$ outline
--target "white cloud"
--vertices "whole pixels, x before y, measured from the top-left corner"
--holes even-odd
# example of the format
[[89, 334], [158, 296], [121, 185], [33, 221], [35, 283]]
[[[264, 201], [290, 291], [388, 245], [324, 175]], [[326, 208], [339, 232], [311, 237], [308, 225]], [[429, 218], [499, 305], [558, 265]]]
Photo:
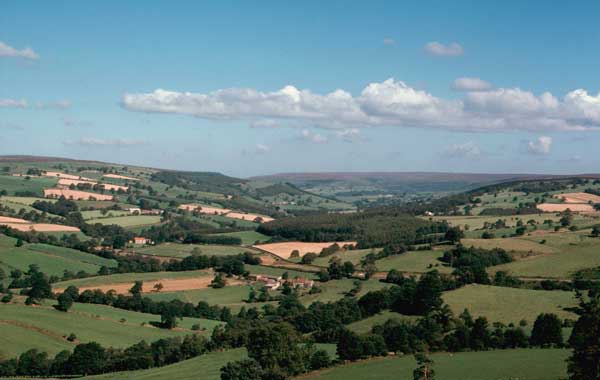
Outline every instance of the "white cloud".
[[459, 91], [467, 91], [472, 92], [483, 91], [488, 91], [493, 87], [490, 83], [478, 78], [464, 77], [460, 77], [455, 80], [452, 85], [452, 89]]
[[384, 45], [396, 45], [396, 41], [394, 39], [390, 38], [384, 38], [383, 41]]
[[22, 99], [18, 100], [12, 99], [0, 99], [0, 107], [13, 108], [24, 108], [28, 107], [28, 104], [26, 100]]
[[301, 131], [301, 133], [300, 138], [303, 140], [318, 144], [322, 143], [326, 143], [328, 140], [326, 136], [320, 135], [322, 134], [312, 132], [306, 129]]
[[268, 119], [262, 119], [260, 120], [256, 120], [249, 123], [250, 127], [253, 128], [281, 128], [282, 126], [281, 122], [276, 120]]
[[122, 100], [122, 106], [131, 111], [183, 114], [212, 120], [246, 120], [254, 127], [273, 127], [282, 125], [309, 128], [313, 127], [339, 129], [385, 126], [423, 128], [438, 128], [463, 131], [496, 132], [511, 130], [544, 131], [578, 131], [600, 129], [600, 94], [594, 96], [581, 89], [569, 92], [562, 100], [547, 92], [538, 95], [518, 88], [499, 88], [487, 91], [467, 92], [463, 99], [454, 100], [439, 98], [428, 92], [410, 87], [405, 82], [389, 79], [382, 82], [369, 83], [357, 97], [341, 89], [325, 94], [320, 94], [290, 86], [271, 92], [264, 92], [248, 88], [229, 88], [206, 93], [177, 92], [158, 89], [151, 93], [125, 94]]
[[36, 107], [42, 109], [66, 109], [70, 107], [71, 106], [71, 102], [67, 100], [58, 100], [60, 101], [48, 102], [39, 102], [41, 101], [36, 102]]
[[459, 144], [452, 144], [446, 147], [446, 148], [443, 152], [443, 156], [451, 158], [477, 158], [481, 156], [481, 150], [478, 145], [471, 141], [465, 143]]
[[549, 153], [553, 142], [552, 138], [547, 136], [541, 136], [535, 141], [529, 141], [527, 145], [528, 151], [533, 154], [544, 155]]
[[25, 48], [21, 50], [16, 49], [0, 41], [0, 57], [11, 57], [22, 58], [32, 60], [37, 60], [40, 56], [30, 48]]
[[263, 144], [259, 144], [261, 143], [257, 144], [256, 145], [256, 152], [259, 153], [266, 153], [270, 152], [271, 149], [270, 146]]
[[362, 140], [362, 137], [360, 129], [356, 128], [351, 128], [342, 130], [334, 132], [337, 138], [347, 142], [356, 142]]
[[108, 147], [112, 146], [115, 147], [125, 147], [129, 146], [142, 145], [146, 143], [141, 140], [115, 139], [84, 138], [86, 137], [75, 140], [64, 140], [62, 144], [69, 145], [89, 146], [90, 147], [94, 146], [103, 147], [101, 146]]
[[426, 44], [424, 49], [428, 54], [436, 56], [458, 56], [463, 55], [464, 51], [463, 47], [459, 44], [455, 42], [445, 45], [441, 43], [433, 41], [435, 42], [430, 42]]

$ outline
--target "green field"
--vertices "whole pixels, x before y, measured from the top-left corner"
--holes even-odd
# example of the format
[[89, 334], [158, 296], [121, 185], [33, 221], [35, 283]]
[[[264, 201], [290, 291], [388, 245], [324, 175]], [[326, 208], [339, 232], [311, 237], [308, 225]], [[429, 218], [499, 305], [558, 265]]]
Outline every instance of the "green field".
[[34, 192], [37, 196], [42, 197], [44, 188], [50, 188], [55, 186], [58, 180], [54, 178], [45, 177], [25, 179], [25, 177], [5, 176], [0, 176], [0, 190], [6, 190], [9, 195], [13, 195], [17, 192], [22, 191]]
[[64, 271], [68, 270], [73, 272], [84, 271], [88, 273], [94, 274], [98, 272], [101, 266], [107, 266], [112, 267], [116, 266], [116, 262], [113, 260], [106, 259], [90, 254], [62, 247], [53, 246], [44, 244], [26, 244], [21, 247], [15, 247], [16, 239], [4, 235], [0, 235], [0, 261], [4, 266], [15, 269], [27, 270], [30, 264], [34, 264], [38, 265], [41, 271], [49, 275], [62, 276]]
[[589, 230], [584, 231], [552, 233], [548, 233], [540, 236], [525, 236], [522, 239], [537, 243], [546, 239], [545, 245], [553, 249], [553, 253], [535, 256], [524, 260], [520, 260], [505, 264], [493, 267], [490, 271], [504, 270], [510, 272], [513, 276], [548, 278], [568, 278], [573, 275], [576, 271], [589, 268], [594, 268], [600, 266], [600, 238], [589, 238]]
[[156, 301], [166, 301], [174, 299], [178, 299], [185, 302], [189, 302], [196, 304], [200, 301], [204, 301], [212, 305], [217, 305], [230, 307], [233, 311], [237, 311], [243, 306], [255, 306], [260, 307], [264, 304], [247, 304], [243, 302], [248, 296], [252, 286], [246, 285], [233, 285], [218, 289], [209, 288], [172, 292], [153, 293], [145, 295]]
[[217, 245], [185, 244], [170, 243], [164, 243], [159, 245], [134, 248], [135, 253], [157, 256], [184, 258], [191, 255], [193, 251], [196, 247], [200, 254], [208, 256], [228, 256], [235, 255], [246, 252], [256, 252], [255, 249], [237, 246]]
[[[312, 294], [303, 294], [300, 298], [301, 303], [307, 306], [314, 302], [331, 302], [336, 301], [344, 297], [344, 295], [354, 287], [354, 280], [350, 279], [343, 279], [339, 280], [332, 280], [324, 283], [316, 282], [315, 285], [322, 289], [322, 293]], [[370, 280], [366, 281], [357, 281], [360, 283], [361, 289], [357, 296], [359, 298], [367, 292], [380, 289], [386, 287], [390, 287], [391, 285], [375, 280]]]
[[316, 279], [317, 275], [312, 272], [305, 272], [294, 270], [282, 268], [273, 267], [261, 265], [245, 265], [245, 269], [252, 274], [259, 274], [276, 276], [280, 276], [287, 272], [290, 278], [301, 277], [301, 278]]
[[100, 276], [64, 281], [53, 284], [54, 288], [65, 288], [72, 285], [78, 287], [86, 287], [99, 286], [109, 284], [128, 283], [132, 283], [136, 281], [151, 281], [167, 279], [180, 279], [214, 275], [210, 270], [197, 270], [195, 271], [165, 272], [126, 273]]
[[[520, 349], [516, 350], [501, 350], [478, 352], [469, 352], [452, 354], [442, 353], [431, 355], [436, 380], [506, 380], [510, 379], [527, 380], [557, 380], [565, 378], [567, 365], [565, 361], [569, 355], [569, 351], [561, 349]], [[363, 380], [412, 379], [412, 371], [417, 367], [413, 356], [378, 358], [361, 362], [343, 365], [301, 377], [302, 379], [335, 380]]]
[[30, 206], [37, 201], [46, 201], [52, 203], [56, 202], [56, 200], [54, 199], [48, 199], [40, 197], [29, 197], [7, 196], [2, 196], [1, 198], [0, 196], [0, 201], [4, 201], [9, 202], [15, 204], [19, 204], [23, 205]]
[[104, 215], [101, 210], [91, 210], [89, 211], [82, 211], [81, 213], [85, 221], [92, 220], [127, 216], [130, 215], [130, 211], [120, 210], [110, 210]]
[[63, 338], [74, 332], [80, 342], [95, 341], [105, 346], [124, 347], [134, 344], [143, 339], [149, 342], [165, 337], [181, 336], [193, 333], [189, 328], [192, 324], [197, 323], [210, 330], [219, 322], [201, 319], [185, 318], [181, 323], [182, 328], [171, 330], [159, 329], [146, 324], [151, 321], [159, 321], [161, 316], [127, 311], [113, 308], [109, 306], [99, 305], [77, 304], [67, 313], [56, 311], [48, 304], [35, 307], [14, 303], [9, 304], [0, 304], [0, 321], [2, 328], [0, 339], [3, 355], [11, 357], [32, 348], [43, 348], [48, 350], [50, 354], [56, 354], [59, 350], [72, 348], [74, 344]]
[[554, 253], [556, 250], [549, 245], [545, 244], [540, 244], [541, 239], [534, 241], [525, 237], [514, 237], [510, 238], [479, 239], [462, 239], [461, 242], [465, 247], [469, 247], [473, 246], [479, 248], [490, 249], [497, 248], [501, 248], [509, 252], [529, 252], [543, 254]]
[[360, 263], [361, 259], [371, 253], [376, 253], [380, 251], [380, 249], [361, 249], [359, 250], [348, 250], [337, 253], [324, 257], [319, 257], [314, 260], [313, 265], [322, 266], [329, 266], [329, 261], [333, 258], [340, 258], [344, 262], [349, 261], [356, 265]]
[[443, 298], [457, 316], [467, 307], [473, 316], [485, 316], [489, 322], [517, 323], [521, 320], [525, 320], [532, 324], [540, 313], [555, 313], [561, 318], [577, 319], [576, 314], [563, 310], [563, 308], [577, 306], [574, 292], [533, 290], [483, 285], [468, 285], [458, 289], [444, 293]]
[[157, 215], [133, 215], [129, 216], [125, 216], [108, 218], [93, 219], [93, 223], [99, 223], [105, 225], [111, 225], [113, 224], [121, 226], [125, 228], [144, 226], [147, 226], [160, 223], [161, 217]]
[[379, 271], [387, 271], [394, 269], [401, 271], [410, 272], [421, 273], [433, 270], [437, 270], [441, 273], [452, 273], [452, 268], [445, 266], [438, 259], [443, 256], [443, 250], [430, 250], [428, 251], [413, 251], [387, 257], [376, 261], [375, 264]]
[[347, 325], [347, 328], [352, 331], [359, 334], [363, 334], [370, 333], [373, 326], [377, 325], [381, 325], [390, 319], [397, 320], [416, 320], [417, 317], [403, 315], [392, 311], [387, 310], [372, 316]]
[[264, 243], [270, 240], [270, 237], [255, 231], [241, 231], [237, 232], [222, 233], [210, 235], [213, 236], [222, 236], [239, 237], [242, 241], [242, 245], [252, 245], [256, 242]]
[[131, 380], [161, 380], [165, 379], [174, 380], [220, 380], [220, 369], [229, 362], [246, 359], [247, 354], [245, 349], [235, 349], [226, 351], [208, 353], [198, 357], [170, 365], [158, 368], [138, 371], [112, 373], [96, 376], [86, 377], [83, 379], [96, 380], [106, 380], [110, 379]]

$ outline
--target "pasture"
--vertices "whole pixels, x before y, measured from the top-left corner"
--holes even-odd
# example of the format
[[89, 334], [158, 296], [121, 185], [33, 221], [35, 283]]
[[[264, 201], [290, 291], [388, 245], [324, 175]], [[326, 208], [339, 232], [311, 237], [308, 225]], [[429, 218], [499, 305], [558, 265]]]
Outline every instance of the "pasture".
[[82, 379], [97, 380], [107, 380], [111, 379], [130, 380], [162, 380], [166, 379], [181, 380], [195, 380], [199, 379], [206, 380], [220, 380], [220, 369], [229, 362], [242, 360], [248, 357], [245, 349], [240, 348], [226, 351], [211, 352], [194, 358], [170, 365], [158, 368], [136, 371], [112, 373], [101, 375], [86, 377]]
[[[489, 380], [508, 379], [531, 380], [557, 380], [565, 378], [567, 365], [565, 361], [569, 355], [569, 351], [564, 349], [517, 349], [515, 350], [500, 350], [476, 352], [468, 352], [452, 354], [448, 353], [438, 353], [430, 356], [434, 363], [433, 367], [436, 373], [436, 380]], [[339, 379], [356, 380], [412, 379], [412, 371], [417, 367], [414, 356], [402, 356], [396, 357], [378, 358], [339, 366], [300, 377], [306, 380], [335, 380]]]
[[376, 261], [375, 264], [378, 270], [387, 272], [392, 269], [405, 272], [422, 273], [436, 269], [441, 273], [451, 273], [453, 269], [444, 265], [439, 260], [443, 255], [444, 250], [427, 250], [425, 251], [411, 251], [398, 255], [389, 256], [385, 258]]
[[371, 253], [376, 253], [380, 251], [380, 249], [359, 249], [355, 250], [344, 250], [325, 257], [318, 257], [313, 261], [312, 265], [322, 266], [327, 267], [329, 263], [332, 258], [338, 258], [342, 260], [342, 262], [349, 261], [356, 265], [360, 264], [361, 260], [366, 256]]
[[[106, 218], [121, 217], [130, 215], [130, 212], [125, 210], [110, 210], [105, 213], [102, 212], [102, 210], [91, 210], [87, 211], [82, 211], [81, 213], [85, 221]], [[94, 223], [93, 221], [89, 223]]]
[[408, 316], [397, 313], [389, 310], [386, 310], [367, 318], [352, 323], [346, 326], [350, 330], [354, 332], [359, 334], [363, 334], [370, 333], [374, 325], [383, 325], [387, 321], [391, 319], [394, 320], [401, 320], [414, 321], [419, 317]]
[[9, 176], [0, 176], [0, 190], [6, 190], [9, 195], [14, 195], [18, 192], [30, 192], [40, 197], [43, 196], [43, 189], [55, 186], [57, 182], [57, 178], [37, 177], [30, 177], [28, 180], [27, 177]]
[[509, 252], [529, 252], [541, 254], [547, 254], [554, 253], [555, 249], [546, 244], [540, 244], [539, 241], [533, 241], [529, 239], [521, 237], [514, 237], [510, 238], [479, 239], [462, 239], [461, 242], [465, 247], [472, 247], [487, 249], [501, 248]]
[[[95, 341], [108, 347], [126, 347], [142, 340], [151, 341], [166, 337], [180, 336], [191, 334], [191, 330], [186, 329], [166, 330], [153, 327], [147, 323], [151, 321], [160, 321], [160, 316], [126, 311], [102, 305], [74, 305], [73, 310], [66, 313], [55, 310], [49, 304], [33, 307], [15, 303], [0, 304], [0, 311], [3, 334], [5, 330], [11, 332], [6, 334], [7, 338], [0, 337], [0, 341], [4, 339], [10, 340], [11, 345], [1, 345], [4, 355], [14, 356], [31, 348], [37, 348], [36, 341], [42, 342], [46, 348], [52, 349], [51, 354], [55, 354], [62, 349], [74, 348], [74, 344], [63, 338], [72, 333], [76, 335], [78, 341], [83, 342]], [[212, 321], [207, 322], [203, 320], [190, 318], [181, 324], [190, 327], [192, 322], [201, 324], [208, 328], [212, 325]]]
[[66, 248], [53, 246], [42, 244], [26, 244], [21, 247], [15, 247], [16, 239], [0, 235], [0, 262], [5, 266], [12, 269], [18, 269], [26, 271], [31, 264], [38, 265], [41, 271], [49, 275], [62, 276], [65, 270], [73, 272], [86, 271], [84, 272], [96, 274], [103, 265], [111, 267], [116, 266], [116, 262], [113, 260], [106, 259], [90, 254]]
[[269, 241], [270, 237], [266, 235], [260, 233], [256, 231], [240, 231], [236, 232], [221, 233], [210, 235], [211, 236], [218, 236], [237, 237], [241, 239], [243, 245], [251, 245], [257, 242], [262, 243]]
[[195, 253], [208, 256], [230, 256], [239, 254], [247, 251], [257, 253], [254, 249], [237, 246], [217, 245], [187, 244], [169, 243], [164, 243], [153, 246], [147, 246], [138, 248], [134, 248], [134, 252], [142, 254], [156, 256], [170, 257], [183, 258], [191, 255]]
[[600, 239], [589, 237], [589, 230], [581, 230], [583, 231], [571, 232], [549, 233], [538, 236], [534, 235], [528, 236], [524, 236], [522, 239], [537, 243], [545, 240], [545, 245], [553, 249], [552, 253], [543, 254], [501, 265], [489, 269], [494, 272], [500, 270], [509, 271], [513, 276], [526, 277], [551, 278], [568, 278], [578, 271], [585, 269], [594, 268], [600, 266]]
[[148, 226], [160, 223], [161, 219], [161, 216], [155, 215], [132, 215], [128, 216], [123, 216], [94, 219], [92, 223], [99, 223], [105, 225], [110, 225], [114, 224], [126, 228], [130, 228], [144, 226]]
[[566, 307], [575, 307], [577, 303], [573, 292], [535, 290], [470, 284], [456, 290], [445, 292], [443, 296], [444, 301], [450, 306], [455, 315], [460, 314], [466, 307], [474, 317], [485, 316], [490, 323], [494, 322], [513, 323], [518, 324], [520, 320], [525, 320], [532, 324], [540, 313], [553, 313], [562, 318], [576, 319], [578, 317], [573, 313], [563, 310]]
[[296, 250], [299, 251], [299, 256], [302, 256], [310, 252], [319, 254], [323, 249], [331, 246], [337, 243], [341, 248], [345, 245], [356, 245], [356, 242], [326, 242], [322, 243], [294, 242], [281, 242], [277, 243], [273, 243], [256, 245], [253, 247], [271, 253], [285, 259], [290, 258], [292, 251]]

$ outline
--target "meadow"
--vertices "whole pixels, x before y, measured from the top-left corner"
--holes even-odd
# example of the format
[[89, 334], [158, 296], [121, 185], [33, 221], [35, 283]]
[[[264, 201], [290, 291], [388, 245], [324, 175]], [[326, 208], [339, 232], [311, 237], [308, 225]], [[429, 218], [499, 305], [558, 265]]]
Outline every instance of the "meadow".
[[0, 261], [5, 267], [13, 269], [19, 269], [25, 272], [31, 264], [35, 264], [46, 274], [51, 275], [62, 276], [65, 270], [75, 272], [84, 271], [88, 273], [94, 274], [98, 272], [102, 266], [114, 267], [117, 263], [113, 260], [105, 259], [94, 255], [62, 247], [53, 246], [42, 244], [26, 244], [20, 247], [15, 247], [16, 239], [2, 235], [0, 235]]
[[104, 225], [108, 225], [115, 224], [127, 228], [152, 225], [160, 223], [161, 217], [157, 215], [132, 215], [130, 216], [125, 216], [94, 219], [92, 223], [99, 223]]
[[5, 356], [11, 357], [32, 348], [46, 348], [50, 354], [55, 354], [63, 349], [72, 349], [77, 342], [71, 343], [64, 338], [72, 333], [76, 335], [78, 342], [86, 342], [95, 341], [108, 347], [126, 347], [142, 340], [151, 341], [166, 337], [181, 336], [194, 333], [189, 329], [194, 322], [209, 329], [213, 328], [215, 324], [211, 321], [191, 318], [186, 318], [180, 325], [187, 327], [171, 330], [155, 328], [147, 323], [151, 321], [160, 321], [160, 316], [133, 312], [117, 309], [102, 305], [83, 305], [75, 304], [71, 311], [66, 313], [58, 311], [51, 307], [49, 303], [34, 307], [16, 303], [0, 304], [1, 323], [3, 332], [0, 337], [2, 352]]
[[[508, 379], [531, 380], [557, 380], [565, 378], [567, 365], [565, 361], [569, 354], [569, 350], [559, 349], [518, 349], [516, 350], [500, 350], [477, 352], [468, 352], [452, 354], [448, 353], [438, 353], [430, 356], [434, 362], [433, 367], [436, 373], [435, 378], [439, 380], [491, 380]], [[339, 366], [299, 377], [306, 380], [335, 380], [339, 379], [356, 380], [412, 379], [412, 371], [417, 367], [414, 356], [403, 356], [399, 357], [378, 358]]]
[[452, 291], [445, 292], [443, 296], [444, 301], [449, 305], [455, 315], [459, 315], [466, 307], [474, 317], [485, 316], [490, 323], [494, 322], [513, 323], [518, 324], [520, 320], [525, 320], [532, 324], [540, 313], [553, 313], [562, 318], [576, 319], [577, 317], [574, 313], [564, 310], [564, 308], [576, 306], [577, 302], [574, 292], [534, 290], [471, 284]]
[[241, 239], [243, 245], [252, 245], [256, 242], [263, 243], [269, 241], [270, 237], [260, 233], [256, 231], [239, 231], [237, 232], [220, 233], [211, 235], [209, 236], [220, 236], [237, 237]]
[[248, 354], [244, 348], [230, 350], [217, 352], [211, 352], [198, 357], [163, 367], [139, 371], [121, 372], [95, 376], [85, 377], [82, 379], [97, 380], [107, 380], [111, 379], [130, 380], [161, 380], [166, 379], [189, 380], [195, 380], [199, 379], [206, 380], [220, 380], [220, 369], [229, 362], [246, 359]]
[[439, 259], [443, 256], [444, 250], [425, 250], [423, 251], [412, 251], [397, 255], [390, 256], [376, 261], [375, 264], [378, 270], [387, 272], [392, 269], [407, 272], [422, 273], [436, 269], [441, 273], [451, 273], [453, 269], [444, 265]]
[[43, 189], [53, 187], [57, 184], [57, 179], [44, 177], [31, 177], [27, 180], [26, 177], [8, 176], [0, 176], [0, 190], [6, 190], [9, 195], [15, 195], [16, 192], [27, 192], [34, 193], [36, 196], [43, 197]]
[[369, 317], [352, 323], [346, 326], [350, 330], [354, 332], [359, 334], [363, 334], [370, 333], [374, 325], [381, 325], [390, 319], [395, 320], [414, 321], [419, 317], [412, 316], [408, 316], [397, 313], [389, 310], [386, 310], [379, 313]]
[[195, 248], [199, 254], [210, 256], [231, 256], [246, 252], [253, 252], [257, 253], [257, 251], [251, 248], [238, 246], [218, 245], [188, 244], [168, 243], [165, 243], [153, 246], [146, 246], [133, 249], [137, 253], [148, 255], [169, 257], [184, 258], [191, 255]]

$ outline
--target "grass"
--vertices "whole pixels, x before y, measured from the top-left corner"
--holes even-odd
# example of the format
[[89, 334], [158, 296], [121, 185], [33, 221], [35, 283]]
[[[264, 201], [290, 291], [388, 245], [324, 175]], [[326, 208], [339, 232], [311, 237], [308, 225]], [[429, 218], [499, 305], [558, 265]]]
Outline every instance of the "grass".
[[390, 319], [399, 320], [413, 320], [417, 317], [406, 316], [392, 311], [387, 310], [372, 316], [347, 325], [347, 328], [352, 331], [359, 334], [363, 334], [370, 333], [373, 326], [377, 325], [381, 325]]
[[19, 204], [23, 205], [30, 206], [37, 201], [46, 201], [52, 203], [56, 202], [56, 200], [52, 199], [48, 199], [40, 197], [29, 197], [7, 196], [2, 196], [0, 199], [2, 201], [6, 201], [15, 204]]
[[313, 264], [320, 266], [328, 266], [331, 259], [336, 257], [340, 258], [344, 262], [349, 261], [356, 265], [356, 264], [360, 264], [362, 258], [366, 256], [371, 253], [377, 253], [381, 249], [362, 249], [358, 250], [349, 250], [343, 251], [324, 257], [319, 257], [314, 260]]
[[196, 304], [201, 301], [204, 301], [211, 305], [227, 306], [231, 308], [235, 311], [239, 310], [243, 306], [261, 306], [264, 304], [247, 304], [243, 301], [248, 298], [249, 293], [252, 286], [246, 285], [233, 285], [218, 289], [208, 288], [174, 292], [164, 292], [147, 294], [148, 297], [156, 301], [166, 301], [174, 299], [178, 299], [185, 302], [189, 302]]
[[62, 276], [64, 271], [68, 270], [73, 272], [84, 271], [88, 273], [97, 273], [101, 266], [105, 265], [111, 267], [116, 266], [116, 261], [102, 258], [86, 253], [66, 248], [53, 246], [42, 244], [26, 244], [21, 247], [14, 247], [16, 239], [1, 235], [0, 238], [0, 261], [7, 267], [26, 271], [31, 264], [38, 265], [41, 271], [49, 275]]
[[245, 349], [241, 348], [218, 352], [211, 352], [198, 357], [163, 367], [145, 370], [113, 373], [96, 376], [86, 377], [82, 379], [97, 380], [119, 379], [122, 380], [161, 380], [165, 379], [178, 380], [195, 380], [199, 379], [206, 380], [220, 380], [220, 369], [229, 362], [241, 360], [247, 358], [247, 353]]
[[35, 193], [37, 196], [42, 197], [44, 188], [50, 188], [55, 186], [58, 179], [46, 177], [25, 179], [25, 177], [5, 176], [0, 176], [0, 189], [6, 190], [10, 194], [14, 195], [15, 192], [26, 191]]
[[[433, 366], [438, 380], [491, 380], [508, 379], [531, 380], [558, 380], [566, 377], [566, 360], [569, 354], [569, 350], [559, 349], [520, 349], [516, 350], [502, 350], [451, 354], [445, 353], [433, 354], [430, 358], [435, 362]], [[412, 372], [417, 366], [413, 356], [374, 359], [340, 366], [301, 377], [302, 379], [335, 380], [339, 379], [358, 380], [412, 379]]]
[[379, 271], [387, 271], [395, 269], [400, 271], [422, 273], [435, 269], [442, 273], [448, 273], [452, 272], [452, 268], [444, 266], [438, 259], [443, 256], [443, 250], [429, 250], [427, 251], [415, 251], [407, 252], [403, 254], [390, 256], [376, 261], [375, 264]]
[[239, 237], [242, 241], [242, 245], [251, 245], [258, 241], [258, 242], [262, 243], [267, 242], [271, 239], [269, 236], [262, 234], [256, 231], [239, 231], [237, 232], [231, 232], [214, 234], [210, 236], [220, 236]]
[[235, 255], [249, 251], [256, 252], [252, 249], [238, 246], [216, 245], [184, 244], [172, 243], [166, 243], [153, 246], [147, 246], [134, 249], [134, 252], [149, 255], [184, 258], [191, 255], [193, 250], [197, 248], [201, 254], [209, 256], [228, 256]]
[[539, 241], [533, 241], [529, 239], [518, 237], [514, 237], [512, 238], [477, 239], [462, 239], [461, 242], [464, 246], [469, 247], [473, 246], [479, 248], [490, 249], [497, 248], [501, 248], [509, 252], [530, 252], [543, 254], [556, 252], [551, 246], [544, 244], [540, 244]]
[[195, 271], [165, 272], [128, 273], [116, 274], [63, 281], [52, 284], [56, 288], [65, 288], [72, 285], [78, 287], [90, 287], [110, 284], [127, 283], [132, 283], [136, 281], [150, 281], [166, 279], [180, 279], [204, 276], [212, 276], [212, 272], [205, 270], [199, 270]]
[[[8, 346], [2, 346], [6, 355], [12, 356], [32, 348], [37, 348], [37, 342], [30, 340], [30, 335], [42, 344], [44, 348], [53, 349], [51, 355], [72, 344], [63, 338], [74, 332], [80, 342], [86, 342], [95, 341], [105, 346], [126, 347], [136, 343], [143, 339], [149, 342], [162, 338], [187, 335], [193, 333], [186, 329], [165, 330], [149, 326], [141, 326], [142, 322], [156, 321], [160, 320], [160, 316], [120, 310], [101, 305], [75, 305], [72, 311], [65, 313], [54, 310], [49, 304], [35, 307], [14, 303], [0, 305], [0, 318], [4, 323], [2, 329], [4, 335], [6, 330], [12, 333], [6, 333], [12, 343]], [[212, 321], [197, 320], [197, 323], [210, 327]], [[190, 326], [191, 319], [188, 319], [181, 324]], [[120, 318], [124, 318], [126, 322], [120, 322]]]
[[130, 211], [118, 210], [110, 210], [104, 215], [101, 210], [91, 210], [89, 211], [82, 211], [81, 213], [85, 221], [86, 220], [103, 219], [116, 217], [120, 217], [130, 215]]
[[444, 293], [443, 298], [457, 316], [467, 307], [473, 316], [485, 316], [489, 322], [517, 323], [521, 320], [525, 320], [532, 324], [540, 313], [553, 313], [562, 318], [576, 319], [578, 317], [573, 313], [563, 310], [563, 308], [576, 306], [575, 294], [571, 292], [534, 290], [480, 285], [468, 285], [459, 289]]
[[121, 226], [125, 228], [144, 226], [147, 226], [160, 223], [161, 217], [157, 215], [133, 215], [129, 216], [125, 216], [108, 218], [94, 219], [93, 223], [99, 223], [105, 225], [111, 225], [113, 224]]
[[245, 265], [245, 269], [252, 274], [259, 274], [276, 276], [280, 276], [287, 272], [291, 278], [298, 277], [306, 278], [311, 279], [316, 279], [317, 275], [314, 273], [287, 269], [267, 266], [259, 265]]
[[[300, 297], [301, 303], [307, 306], [314, 302], [331, 302], [336, 301], [344, 297], [344, 295], [354, 287], [355, 280], [349, 279], [343, 279], [339, 280], [333, 280], [323, 283], [315, 283], [315, 285], [322, 289], [322, 293], [310, 294], [305, 294]], [[357, 295], [358, 298], [370, 291], [377, 290], [385, 287], [389, 287], [391, 285], [374, 280], [370, 280], [366, 281], [357, 281], [360, 283], [361, 289]]]
[[576, 271], [600, 266], [600, 238], [589, 238], [589, 230], [584, 231], [552, 233], [536, 236], [526, 236], [522, 238], [533, 243], [538, 243], [546, 239], [545, 245], [553, 249], [553, 253], [535, 256], [524, 260], [520, 260], [498, 266], [492, 268], [492, 271], [503, 270], [510, 272], [514, 276], [528, 277], [553, 278], [567, 278], [573, 275]]

